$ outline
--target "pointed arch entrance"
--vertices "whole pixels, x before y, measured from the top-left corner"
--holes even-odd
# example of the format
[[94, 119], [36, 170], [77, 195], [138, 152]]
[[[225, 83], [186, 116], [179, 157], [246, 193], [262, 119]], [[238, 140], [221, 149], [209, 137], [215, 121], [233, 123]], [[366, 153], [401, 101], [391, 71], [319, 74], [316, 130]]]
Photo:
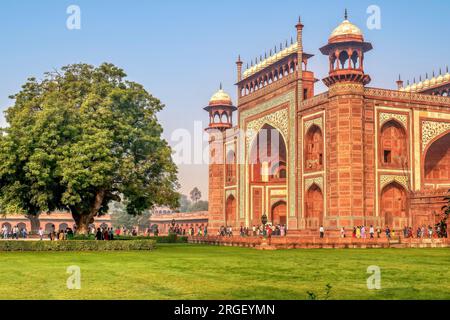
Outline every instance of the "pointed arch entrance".
[[285, 201], [279, 201], [272, 206], [271, 215], [271, 220], [274, 225], [286, 225], [287, 221], [287, 205]]
[[391, 228], [402, 228], [408, 225], [407, 204], [407, 193], [404, 187], [397, 182], [393, 182], [388, 185], [382, 190], [381, 199], [381, 218], [384, 219], [385, 225]]
[[234, 196], [232, 195], [231, 195], [227, 198], [226, 203], [226, 210], [225, 217], [226, 225], [229, 226], [234, 226], [236, 221], [236, 200]]
[[305, 225], [306, 229], [312, 229], [316, 230], [323, 224], [324, 208], [324, 201], [323, 194], [320, 188], [315, 184], [313, 184], [306, 193], [305, 204]]

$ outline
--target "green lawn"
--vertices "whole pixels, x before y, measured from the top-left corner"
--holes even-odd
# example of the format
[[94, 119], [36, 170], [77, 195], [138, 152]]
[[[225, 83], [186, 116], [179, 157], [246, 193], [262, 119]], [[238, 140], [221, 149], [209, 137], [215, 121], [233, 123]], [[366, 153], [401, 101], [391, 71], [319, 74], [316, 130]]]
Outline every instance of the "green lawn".
[[[0, 299], [308, 299], [308, 290], [322, 296], [328, 283], [332, 285], [331, 299], [450, 299], [450, 249], [384, 249], [362, 250], [299, 250], [264, 252], [243, 248], [178, 245], [160, 245], [152, 252], [70, 253], [53, 252], [39, 253], [0, 253]], [[66, 285], [67, 277], [66, 268], [71, 265], [79, 265], [82, 273], [82, 290], [67, 290]], [[381, 280], [382, 290], [371, 291], [366, 288], [367, 266], [376, 265], [381, 268]]]

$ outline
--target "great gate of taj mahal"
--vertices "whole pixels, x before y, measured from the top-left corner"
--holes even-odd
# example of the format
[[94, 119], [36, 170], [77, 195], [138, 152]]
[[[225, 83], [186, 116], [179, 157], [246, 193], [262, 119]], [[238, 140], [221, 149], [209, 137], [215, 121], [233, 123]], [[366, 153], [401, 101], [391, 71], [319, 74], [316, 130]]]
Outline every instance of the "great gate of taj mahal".
[[[237, 60], [237, 77], [238, 99], [236, 108], [229, 96], [222, 89], [213, 96], [205, 110], [209, 112], [210, 123], [207, 129], [210, 137], [209, 194], [209, 229], [214, 231], [223, 226], [235, 227], [259, 225], [264, 213], [273, 224], [285, 224], [291, 233], [308, 233], [322, 225], [329, 231], [360, 225], [370, 225], [400, 229], [407, 226], [435, 225], [441, 218], [444, 198], [450, 188], [450, 75], [447, 70], [418, 83], [404, 85], [402, 80], [397, 81], [397, 91], [369, 87], [371, 78], [364, 68], [365, 54], [372, 50], [372, 43], [366, 42], [360, 29], [346, 18], [334, 31], [320, 52], [328, 58], [329, 74], [323, 81], [329, 91], [316, 95], [314, 91], [315, 75], [308, 68], [308, 60], [313, 56], [304, 51], [302, 40], [303, 23], [296, 24], [297, 38], [253, 63], [244, 72], [242, 59]], [[237, 124], [233, 124], [233, 114]]]

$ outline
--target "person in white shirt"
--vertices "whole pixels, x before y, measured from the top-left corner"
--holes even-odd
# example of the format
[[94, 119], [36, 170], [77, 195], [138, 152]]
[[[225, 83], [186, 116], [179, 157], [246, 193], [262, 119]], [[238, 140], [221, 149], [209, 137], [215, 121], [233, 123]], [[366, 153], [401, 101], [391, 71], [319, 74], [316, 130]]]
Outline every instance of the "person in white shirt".
[[372, 239], [374, 238], [374, 233], [375, 231], [373, 225], [371, 225], [369, 231], [371, 240]]
[[3, 237], [5, 239], [9, 238], [8, 237], [8, 229], [5, 224], [2, 229]]
[[41, 241], [42, 239], [43, 241], [44, 232], [45, 231], [41, 228], [40, 227], [38, 233]]
[[320, 238], [324, 238], [324, 233], [325, 231], [323, 226], [320, 226], [319, 233], [320, 231]]

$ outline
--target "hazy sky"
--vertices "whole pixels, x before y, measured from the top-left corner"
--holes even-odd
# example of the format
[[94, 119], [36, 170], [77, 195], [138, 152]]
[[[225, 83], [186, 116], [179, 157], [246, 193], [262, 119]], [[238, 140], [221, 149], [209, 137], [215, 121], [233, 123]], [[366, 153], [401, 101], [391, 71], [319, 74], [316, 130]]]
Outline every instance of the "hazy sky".
[[[299, 14], [305, 26], [304, 33], [304, 50], [317, 56], [310, 60], [309, 69], [316, 72], [316, 77], [320, 79], [326, 76], [329, 61], [317, 51], [327, 40], [330, 33], [343, 19], [344, 8], [348, 7], [350, 20], [363, 30], [366, 40], [373, 43], [374, 50], [368, 53], [365, 60], [365, 70], [373, 78], [370, 86], [394, 88], [399, 72], [404, 79], [418, 78], [450, 63], [450, 45], [448, 38], [450, 27], [450, 2], [442, 0], [428, 1], [360, 1], [327, 1], [323, 0], [307, 1], [259, 1], [248, 0], [200, 1], [88, 0], [1, 0], [0, 5], [0, 107], [3, 112], [11, 103], [7, 96], [17, 92], [29, 76], [40, 78], [44, 72], [72, 63], [84, 62], [97, 65], [103, 62], [111, 62], [124, 69], [131, 80], [142, 83], [148, 91], [163, 101], [167, 108], [158, 115], [165, 129], [165, 136], [173, 146], [178, 141], [170, 141], [173, 133], [183, 129], [193, 132], [195, 121], [202, 121], [206, 127], [208, 117], [203, 109], [221, 81], [235, 101], [236, 58], [239, 53], [245, 63], [295, 35], [295, 25]], [[203, 165], [182, 165], [180, 169], [181, 192], [187, 193], [197, 185], [206, 196], [208, 179], [207, 167]], [[366, 27], [367, 7], [375, 4], [381, 8], [381, 30], [370, 30]], [[71, 5], [78, 5], [81, 10], [81, 30], [70, 30], [66, 28], [67, 8]], [[325, 89], [320, 83], [316, 88], [318, 92]], [[0, 124], [6, 125], [2, 114]]]

